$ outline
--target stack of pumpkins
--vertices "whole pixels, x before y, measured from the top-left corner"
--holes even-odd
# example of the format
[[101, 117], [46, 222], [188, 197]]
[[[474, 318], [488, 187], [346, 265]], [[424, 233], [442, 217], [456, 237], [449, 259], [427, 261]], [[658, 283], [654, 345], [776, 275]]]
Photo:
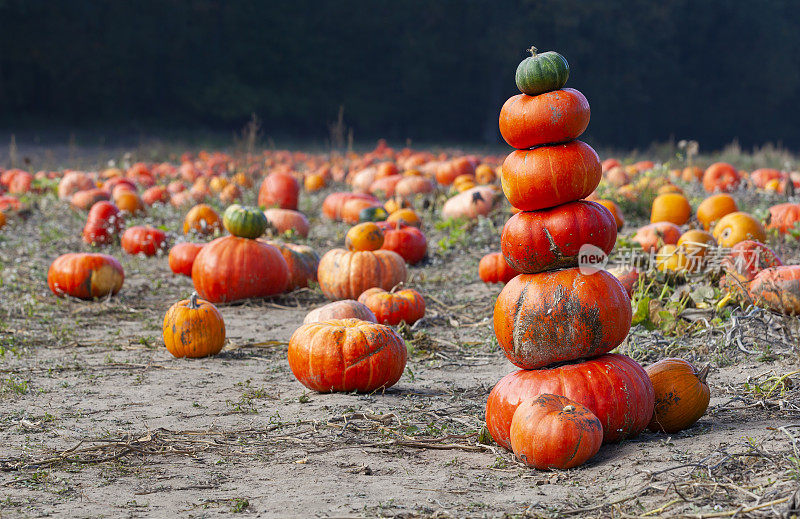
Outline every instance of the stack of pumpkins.
[[577, 90], [563, 87], [570, 72], [566, 60], [555, 51], [537, 55], [534, 48], [531, 56], [518, 65], [516, 80], [522, 94], [511, 97], [501, 109], [500, 130], [505, 140], [517, 150], [508, 155], [502, 167], [502, 188], [517, 213], [508, 220], [502, 234], [502, 252], [509, 265], [521, 274], [509, 281], [499, 296], [494, 309], [494, 332], [508, 359], [522, 369], [503, 378], [490, 393], [486, 410], [487, 427], [495, 441], [535, 468], [568, 468], [582, 464], [599, 450], [601, 443], [619, 441], [642, 432], [653, 415], [654, 391], [647, 374], [639, 364], [624, 355], [608, 354], [628, 336], [632, 314], [629, 296], [616, 278], [602, 269], [578, 267], [579, 255], [589, 251], [608, 254], [616, 242], [617, 226], [611, 213], [599, 204], [581, 199], [593, 192], [601, 179], [601, 165], [595, 150], [577, 139], [588, 126], [590, 113], [587, 99]]

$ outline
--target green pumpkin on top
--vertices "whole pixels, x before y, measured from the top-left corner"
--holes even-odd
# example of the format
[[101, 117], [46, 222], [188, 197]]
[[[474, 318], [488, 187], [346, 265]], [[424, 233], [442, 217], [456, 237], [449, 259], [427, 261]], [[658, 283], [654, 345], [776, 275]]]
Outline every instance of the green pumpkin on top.
[[243, 238], [254, 239], [263, 235], [268, 225], [268, 222], [265, 215], [259, 208], [249, 207], [245, 207], [238, 204], [233, 204], [226, 209], [223, 215], [223, 225], [232, 235]]
[[530, 47], [531, 56], [523, 60], [518, 66], [516, 72], [516, 85], [522, 93], [533, 96], [560, 89], [565, 85], [569, 76], [569, 64], [563, 56], [556, 52], [550, 51], [538, 54], [536, 47]]

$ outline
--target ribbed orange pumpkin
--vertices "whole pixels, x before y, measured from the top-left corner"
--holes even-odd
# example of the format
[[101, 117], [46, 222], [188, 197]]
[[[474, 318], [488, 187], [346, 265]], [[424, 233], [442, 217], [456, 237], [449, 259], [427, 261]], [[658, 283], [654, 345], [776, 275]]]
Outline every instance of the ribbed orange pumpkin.
[[225, 327], [223, 319], [217, 308], [209, 302], [198, 298], [195, 292], [189, 299], [177, 302], [166, 313], [163, 325], [163, 337], [167, 350], [174, 356], [178, 358], [186, 357], [197, 358], [217, 354], [222, 350], [225, 340]]
[[399, 254], [387, 250], [365, 251], [347, 251], [343, 249], [333, 249], [325, 254], [320, 261], [317, 273], [318, 280], [323, 294], [331, 300], [356, 299], [369, 288], [378, 287], [388, 290], [405, 281], [407, 274], [405, 261]]
[[613, 349], [625, 339], [630, 328], [632, 315], [630, 299], [618, 279], [604, 270], [592, 274], [582, 274], [577, 267], [563, 270], [520, 275], [509, 281], [499, 295], [494, 308], [494, 329], [498, 342], [511, 362], [523, 369], [535, 369], [555, 363], [600, 355]]
[[535, 398], [527, 400], [518, 406], [513, 416], [510, 431], [510, 441], [514, 454], [527, 465], [542, 470], [553, 469], [567, 469], [581, 465], [597, 454], [602, 444], [603, 436], [603, 427], [598, 418], [585, 406], [560, 395], [542, 394]]
[[381, 288], [371, 288], [360, 295], [358, 301], [366, 305], [374, 314], [378, 322], [383, 324], [396, 325], [403, 321], [410, 325], [425, 316], [425, 301], [420, 293], [412, 289], [405, 289], [394, 292], [388, 292]]
[[678, 432], [691, 426], [706, 412], [710, 399], [710, 392], [706, 381], [709, 365], [699, 371], [687, 361], [675, 358], [668, 358], [659, 361], [645, 369], [653, 385], [655, 394], [654, 414], [648, 426], [649, 430], [670, 433]]
[[600, 162], [596, 152], [588, 145], [580, 141], [573, 141], [565, 144], [543, 146], [529, 150], [517, 150], [508, 155], [502, 166], [501, 182], [503, 190], [511, 205], [524, 211], [530, 211], [552, 207], [584, 198], [596, 189], [602, 176]]
[[389, 388], [397, 382], [404, 371], [407, 359], [407, 351], [403, 339], [390, 327], [356, 319], [343, 319], [303, 325], [295, 331], [289, 342], [288, 357], [290, 367], [297, 380], [310, 389], [321, 392], [370, 392], [382, 388]]

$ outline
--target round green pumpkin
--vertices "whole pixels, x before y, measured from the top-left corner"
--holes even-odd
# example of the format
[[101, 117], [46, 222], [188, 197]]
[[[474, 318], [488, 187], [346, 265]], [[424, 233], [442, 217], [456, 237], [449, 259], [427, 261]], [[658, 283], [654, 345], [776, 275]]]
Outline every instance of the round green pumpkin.
[[223, 215], [223, 225], [232, 235], [243, 238], [254, 239], [263, 235], [268, 225], [266, 217], [260, 209], [251, 207], [245, 207], [238, 204], [233, 204], [227, 208]]
[[569, 66], [567, 60], [557, 52], [549, 51], [538, 55], [535, 47], [531, 47], [530, 51], [532, 55], [524, 60], [518, 65], [516, 73], [516, 85], [522, 93], [533, 96], [560, 89], [565, 85], [569, 76]]
[[388, 216], [388, 212], [381, 206], [377, 206], [373, 207], [369, 207], [362, 209], [359, 213], [359, 222], [372, 222], [385, 221]]

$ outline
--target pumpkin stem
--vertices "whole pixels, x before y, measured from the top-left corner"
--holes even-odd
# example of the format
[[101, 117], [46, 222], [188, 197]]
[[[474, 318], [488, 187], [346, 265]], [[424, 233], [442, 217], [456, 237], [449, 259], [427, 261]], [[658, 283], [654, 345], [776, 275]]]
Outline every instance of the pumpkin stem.
[[197, 292], [193, 292], [190, 297], [189, 299], [189, 303], [188, 308], [193, 309], [198, 309], [199, 307], [197, 300], [198, 300], [198, 296]]
[[537, 54], [537, 49], [535, 46], [531, 46], [528, 50], [528, 52], [530, 52], [532, 57], [535, 57]]
[[710, 363], [703, 367], [697, 374], [697, 376], [700, 382], [704, 384], [706, 383], [706, 380], [710, 370]]
[[562, 409], [563, 412], [571, 412], [575, 411], [575, 406], [571, 404], [569, 404]]

